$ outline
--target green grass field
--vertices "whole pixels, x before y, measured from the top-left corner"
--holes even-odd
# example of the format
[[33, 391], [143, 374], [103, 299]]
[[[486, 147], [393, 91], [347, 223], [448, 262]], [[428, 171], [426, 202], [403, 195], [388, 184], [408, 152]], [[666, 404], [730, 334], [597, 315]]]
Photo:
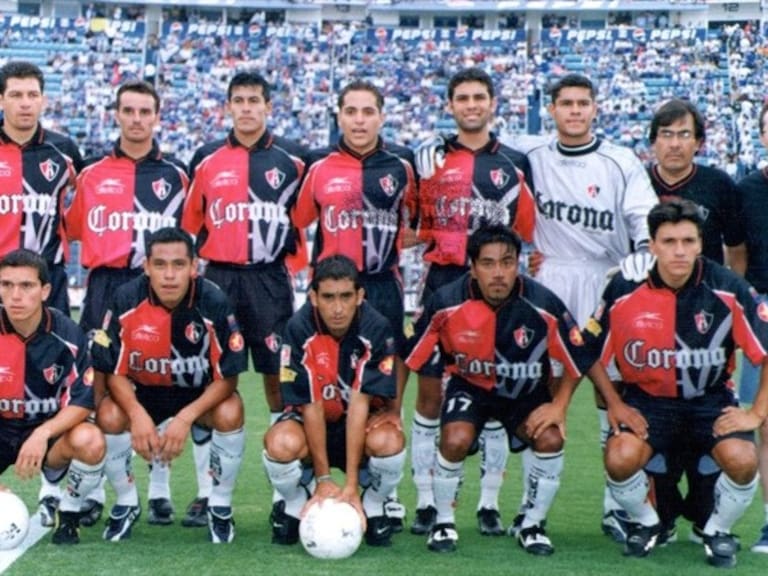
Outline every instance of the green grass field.
[[[593, 406], [590, 386], [581, 386], [569, 413], [565, 471], [560, 491], [547, 522], [556, 553], [550, 558], [535, 558], [522, 551], [511, 537], [482, 538], [476, 530], [475, 513], [478, 491], [478, 458], [469, 459], [457, 514], [459, 549], [455, 554], [439, 555], [426, 550], [425, 539], [406, 532], [395, 536], [390, 549], [373, 549], [363, 545], [353, 557], [340, 561], [323, 561], [310, 558], [299, 545], [288, 548], [271, 545], [268, 518], [272, 498], [260, 460], [261, 438], [268, 420], [259, 378], [251, 374], [242, 381], [241, 388], [247, 407], [248, 445], [234, 500], [237, 535], [234, 544], [214, 546], [207, 541], [207, 530], [182, 528], [178, 522], [170, 527], [149, 526], [143, 516], [134, 527], [131, 540], [119, 543], [102, 542], [100, 526], [82, 530], [80, 546], [68, 548], [53, 546], [47, 536], [4, 573], [13, 576], [74, 575], [126, 576], [135, 574], [159, 576], [185, 574], [193, 575], [300, 574], [304, 575], [357, 574], [429, 576], [451, 574], [490, 575], [497, 574], [598, 575], [699, 574], [716, 572], [705, 563], [703, 548], [687, 541], [690, 526], [684, 522], [679, 525], [680, 540], [644, 559], [627, 559], [621, 556], [621, 548], [600, 533], [603, 482], [598, 443], [597, 420]], [[189, 449], [174, 466], [172, 488], [178, 516], [196, 492]], [[505, 524], [512, 521], [519, 501], [521, 483], [518, 458], [512, 454], [502, 495], [502, 513]], [[747, 548], [753, 542], [762, 522], [762, 505], [758, 495], [748, 513], [736, 527]], [[744, 551], [739, 556], [735, 574], [766, 574], [768, 557]], [[37, 481], [20, 484], [9, 470], [1, 479], [24, 498], [31, 509], [36, 509]], [[412, 513], [416, 497], [408, 473], [400, 487], [400, 497]], [[146, 468], [138, 460], [136, 467], [140, 491], [146, 504]], [[406, 406], [413, 406], [414, 388], [413, 378], [407, 393]]]

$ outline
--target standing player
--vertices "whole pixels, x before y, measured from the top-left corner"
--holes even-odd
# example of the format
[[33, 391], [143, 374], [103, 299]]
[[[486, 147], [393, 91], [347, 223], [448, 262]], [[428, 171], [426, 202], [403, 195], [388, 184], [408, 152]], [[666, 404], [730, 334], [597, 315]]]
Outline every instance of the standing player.
[[[365, 540], [370, 546], [390, 546], [392, 526], [384, 511], [384, 502], [401, 480], [405, 461], [405, 440], [402, 432], [394, 369], [395, 353], [394, 334], [390, 322], [365, 301], [356, 263], [342, 255], [333, 255], [316, 264], [307, 303], [287, 322], [281, 356], [282, 397], [288, 407], [264, 438], [263, 461], [272, 485], [283, 498], [271, 516], [274, 544], [294, 544], [298, 539], [299, 515], [309, 496], [302, 482], [302, 460], [311, 459], [316, 487], [312, 500], [335, 498], [351, 503], [367, 521]], [[344, 486], [340, 488], [330, 475], [331, 466], [341, 469], [347, 474]], [[366, 487], [361, 498], [359, 492], [360, 485]]]
[[[132, 80], [121, 85], [116, 93], [115, 119], [120, 128], [120, 136], [110, 154], [87, 159], [86, 166], [78, 176], [75, 194], [65, 217], [67, 234], [71, 240], [78, 240], [82, 242], [81, 256], [82, 264], [89, 269], [88, 284], [79, 323], [87, 333], [101, 327], [108, 299], [120, 286], [142, 274], [147, 235], [161, 227], [178, 225], [188, 185], [187, 169], [178, 161], [161, 153], [153, 132], [159, 123], [160, 99], [154, 87], [144, 81]], [[173, 520], [173, 509], [170, 498], [169, 469], [161, 462], [152, 462], [152, 478], [149, 490], [149, 522], [153, 524], [170, 524]], [[198, 474], [198, 483], [210, 486], [206, 461], [202, 472]], [[96, 373], [97, 402], [103, 393], [103, 375]], [[100, 499], [96, 507], [103, 508], [103, 490], [93, 497]]]
[[85, 496], [99, 484], [103, 469], [105, 449], [103, 434], [96, 426], [85, 421], [94, 407], [92, 383], [93, 373], [87, 351], [87, 339], [75, 323], [58, 310], [43, 305], [52, 289], [46, 263], [43, 257], [25, 249], [17, 249], [5, 255], [0, 261], [0, 346], [3, 351], [3, 382], [0, 390], [0, 475], [14, 463], [16, 475], [24, 479], [36, 477], [42, 472], [51, 483], [57, 483], [67, 474], [67, 486], [55, 511], [56, 525], [52, 538], [55, 544], [75, 544], [79, 542], [78, 528], [80, 512]]
[[[243, 405], [237, 390], [238, 375], [247, 368], [243, 339], [226, 295], [213, 283], [197, 276], [197, 261], [191, 236], [176, 227], [159, 229], [149, 237], [144, 268], [145, 276], [134, 279], [118, 289], [105, 315], [106, 329], [98, 331], [93, 339], [94, 366], [107, 375], [108, 394], [98, 407], [97, 422], [107, 435], [108, 452], [105, 471], [118, 496], [103, 536], [106, 541], [119, 541], [130, 537], [132, 526], [140, 514], [137, 491], [131, 468], [133, 450], [149, 462], [161, 461], [167, 464], [181, 454], [188, 436], [201, 429], [212, 436], [209, 467], [213, 482], [207, 510], [210, 539], [215, 543], [229, 543], [235, 538], [231, 502], [236, 477], [242, 460], [245, 439]], [[163, 423], [167, 424], [159, 433], [156, 427]]]
[[[318, 220], [313, 259], [314, 263], [330, 255], [341, 254], [351, 258], [360, 273], [360, 282], [365, 291], [367, 301], [390, 321], [395, 337], [398, 355], [395, 361], [400, 400], [408, 375], [402, 360], [405, 350], [403, 289], [398, 267], [405, 225], [407, 221], [406, 206], [413, 208], [416, 190], [412, 151], [383, 141], [379, 134], [385, 119], [383, 109], [384, 97], [371, 82], [356, 80], [342, 89], [338, 98], [338, 120], [342, 135], [336, 145], [312, 153], [313, 162], [301, 187], [293, 218], [296, 225], [305, 228]], [[387, 507], [395, 529], [401, 531], [405, 509], [394, 497]]]
[[[738, 183], [738, 189], [742, 204], [748, 259], [748, 263], [745, 277], [764, 301], [768, 292], [768, 223], [766, 219], [765, 202], [768, 191], [768, 171], [764, 169], [753, 172]], [[759, 540], [750, 548], [754, 552], [768, 554], [768, 423], [764, 422], [760, 429], [759, 464], [765, 519]], [[751, 363], [747, 357], [743, 357], [739, 390], [739, 402], [746, 404], [754, 404], [757, 394], [760, 377], [759, 366]], [[761, 142], [768, 150], [768, 103], [762, 107], [759, 116], [759, 129]]]
[[[626, 387], [622, 398], [609, 387], [602, 386], [614, 429], [605, 449], [605, 463], [610, 489], [633, 521], [625, 543], [625, 555], [645, 556], [653, 549], [661, 529], [659, 518], [648, 497], [649, 480], [643, 469], [654, 454], [664, 453], [684, 435], [697, 453], [708, 451], [722, 470], [715, 485], [715, 506], [702, 531], [708, 563], [722, 568], [735, 566], [738, 544], [730, 529], [748, 508], [757, 487], [757, 455], [752, 432], [763, 424], [768, 414], [768, 305], [753, 296], [749, 286], [740, 276], [701, 256], [703, 219], [699, 207], [689, 200], [674, 200], [655, 206], [649, 214], [650, 248], [657, 262], [644, 281], [634, 281], [615, 276], [603, 292], [603, 300], [583, 333], [590, 348], [601, 352], [604, 363], [614, 357]], [[750, 410], [739, 409], [731, 384], [737, 346], [755, 363], [762, 363], [760, 389]], [[619, 427], [613, 417], [624, 403], [640, 412], [649, 425], [642, 435]]]
[[[544, 529], [547, 514], [559, 487], [562, 468], [566, 410], [583, 371], [594, 363], [583, 352], [581, 336], [564, 305], [554, 294], [533, 280], [517, 275], [520, 238], [504, 225], [478, 228], [469, 238], [468, 253], [471, 264], [470, 272], [435, 292], [426, 303], [424, 313], [416, 324], [415, 345], [406, 362], [415, 371], [429, 361], [437, 344], [449, 375], [441, 417], [440, 441], [433, 483], [438, 516], [429, 536], [428, 549], [440, 552], [455, 550], [458, 537], [453, 512], [463, 475], [463, 461], [468, 454], [478, 449], [477, 438], [487, 419], [494, 418], [505, 428], [509, 437], [532, 447], [534, 463], [525, 480], [529, 488], [524, 514], [515, 533], [522, 548], [534, 555], [550, 555], [555, 551]], [[559, 359], [568, 371], [554, 397], [549, 392], [550, 356]]]
[[[500, 143], [490, 128], [497, 104], [492, 81], [488, 74], [476, 67], [457, 72], [449, 81], [447, 110], [453, 115], [458, 132], [443, 142], [441, 165], [427, 171], [423, 160], [417, 164], [421, 178], [419, 190], [418, 235], [426, 244], [425, 259], [428, 269], [423, 302], [438, 288], [460, 277], [467, 271], [466, 248], [468, 235], [482, 224], [501, 224], [514, 229], [527, 241], [531, 240], [535, 211], [530, 186], [529, 164], [521, 154]], [[412, 430], [412, 471], [418, 494], [417, 512], [411, 531], [416, 534], [426, 534], [431, 530], [436, 514], [432, 484], [442, 393], [443, 365], [438, 362], [422, 365], [419, 377], [419, 386]], [[499, 511], [498, 498], [508, 455], [508, 440], [502, 424], [492, 419], [487, 422], [480, 440], [482, 459], [481, 493], [477, 508], [478, 526], [483, 535], [501, 535], [504, 531]], [[417, 152], [419, 156], [432, 156], [426, 147]]]

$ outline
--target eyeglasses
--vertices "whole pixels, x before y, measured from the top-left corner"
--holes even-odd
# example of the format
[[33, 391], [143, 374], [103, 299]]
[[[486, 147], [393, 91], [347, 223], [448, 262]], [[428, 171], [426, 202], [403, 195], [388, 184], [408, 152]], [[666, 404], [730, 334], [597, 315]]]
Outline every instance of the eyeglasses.
[[657, 136], [658, 139], [667, 140], [673, 140], [675, 137], [682, 141], [687, 141], [693, 139], [695, 136], [694, 132], [690, 130], [675, 131], [667, 129], [662, 129], [658, 131]]

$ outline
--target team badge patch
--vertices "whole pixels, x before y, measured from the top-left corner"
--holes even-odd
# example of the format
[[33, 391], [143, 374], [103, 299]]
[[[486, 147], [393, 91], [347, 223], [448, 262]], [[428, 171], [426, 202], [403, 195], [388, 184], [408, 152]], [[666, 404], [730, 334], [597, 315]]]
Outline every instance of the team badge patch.
[[170, 183], [163, 178], [152, 182], [152, 189], [156, 197], [160, 200], [164, 200], [168, 197], [171, 192], [172, 187]]
[[279, 378], [281, 383], [291, 383], [295, 381], [298, 374], [293, 370], [285, 366], [281, 366], [279, 374]]
[[501, 189], [505, 187], [509, 181], [510, 177], [502, 168], [498, 168], [489, 172], [491, 182], [499, 189]]
[[757, 310], [758, 317], [764, 322], [768, 322], [768, 304], [764, 301], [758, 305]]
[[291, 346], [286, 344], [281, 347], [280, 356], [280, 366], [290, 366], [291, 351]]
[[709, 330], [712, 324], [713, 318], [713, 314], [703, 311], [702, 310], [694, 315], [694, 320], [697, 331], [702, 334], [706, 334]]
[[243, 350], [244, 346], [244, 341], [243, 337], [239, 331], [231, 334], [229, 341], [229, 347], [232, 352], [239, 352]]
[[265, 172], [265, 177], [266, 181], [274, 190], [278, 190], [283, 183], [285, 179], [286, 175], [276, 167], [275, 167]]
[[196, 322], [192, 321], [186, 326], [185, 331], [185, 336], [187, 340], [193, 344], [197, 344], [202, 337], [203, 333], [203, 326]]
[[594, 184], [587, 186], [587, 195], [591, 198], [595, 198], [599, 195], [600, 191], [600, 187]]
[[60, 171], [60, 167], [58, 163], [54, 162], [52, 159], [48, 159], [39, 164], [40, 171], [42, 175], [48, 182], [52, 182], [56, 178]]
[[94, 377], [94, 370], [92, 367], [88, 367], [84, 373], [82, 380], [84, 384], [89, 387], [93, 385]]
[[379, 183], [382, 189], [387, 196], [392, 196], [396, 193], [398, 186], [398, 181], [391, 174], [387, 174], [387, 175], [379, 179]]
[[588, 318], [588, 320], [584, 329], [594, 336], [597, 337], [602, 333], [602, 329], [598, 321], [594, 317]]
[[392, 355], [386, 357], [380, 362], [378, 367], [380, 372], [388, 376], [392, 374], [394, 363], [394, 356], [390, 356]]
[[273, 332], [265, 338], [264, 342], [267, 348], [273, 353], [277, 353], [281, 346], [281, 337], [277, 334]]
[[107, 349], [111, 344], [111, 340], [104, 329], [94, 331], [93, 336], [93, 343], [94, 343]]
[[63, 372], [63, 367], [57, 364], [53, 364], [48, 367], [43, 369], [43, 375], [46, 381], [51, 385], [53, 385], [57, 383], [61, 377]]
[[524, 325], [514, 330], [513, 335], [516, 344], [519, 348], [524, 349], [528, 347], [532, 340], [534, 333], [535, 332]]
[[569, 339], [571, 343], [575, 346], [581, 346], [584, 344], [582, 336], [580, 331], [578, 327], [574, 326], [569, 332]]

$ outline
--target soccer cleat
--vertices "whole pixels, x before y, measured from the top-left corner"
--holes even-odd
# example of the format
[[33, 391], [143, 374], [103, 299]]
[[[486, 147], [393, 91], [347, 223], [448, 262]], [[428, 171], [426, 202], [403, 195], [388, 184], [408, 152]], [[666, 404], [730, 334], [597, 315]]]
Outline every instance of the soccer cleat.
[[437, 552], [453, 552], [457, 549], [458, 534], [454, 523], [443, 523], [441, 524], [435, 524], [432, 528], [430, 532], [427, 544], [428, 549]]
[[488, 536], [499, 536], [504, 534], [504, 529], [499, 511], [495, 509], [481, 508], [477, 513], [478, 528], [481, 535]]
[[538, 556], [548, 556], [554, 554], [554, 548], [542, 525], [538, 524], [525, 528], [520, 529], [517, 537], [519, 545], [530, 554]]
[[367, 545], [377, 547], [387, 547], [391, 545], [392, 528], [390, 520], [386, 515], [381, 516], [367, 517], [367, 527], [365, 533], [365, 541]]
[[399, 533], [403, 531], [406, 514], [406, 507], [396, 498], [386, 498], [384, 505], [384, 515], [388, 518], [392, 529], [392, 533]]
[[209, 534], [210, 540], [214, 543], [231, 543], [235, 535], [234, 522], [231, 507], [212, 506], [208, 508], [208, 518]]
[[[512, 524], [508, 527], [507, 531], [507, 535], [513, 537], [517, 538], [522, 528], [522, 525], [525, 517], [525, 513], [519, 513], [513, 520]], [[540, 525], [542, 529], [546, 528], [547, 520], [545, 519], [541, 521]]]
[[410, 530], [412, 534], [420, 535], [429, 534], [435, 524], [437, 515], [437, 509], [433, 506], [429, 506], [425, 508], [417, 508], [415, 512], [415, 518]]
[[174, 519], [174, 509], [170, 500], [166, 498], [157, 498], [148, 500], [148, 513], [147, 520], [149, 524], [156, 525], [169, 525], [173, 523]]
[[299, 539], [299, 519], [289, 515], [285, 511], [285, 500], [279, 500], [273, 504], [270, 516], [270, 521], [272, 528], [272, 543], [280, 545], [292, 545], [297, 543]]
[[644, 557], [648, 555], [655, 546], [662, 526], [658, 523], [651, 526], [647, 526], [635, 523], [628, 525], [628, 530], [623, 553], [625, 556]]
[[[689, 541], [694, 542], [692, 543], [703, 545], [704, 543], [704, 537], [705, 535], [703, 529], [693, 523], [692, 529], [689, 535]], [[736, 543], [737, 551], [741, 551], [741, 542], [739, 536], [734, 534], [730, 534]]]
[[208, 499], [197, 497], [189, 505], [186, 511], [185, 517], [182, 520], [181, 524], [185, 527], [204, 527], [208, 526], [208, 519], [207, 515], [208, 503]]
[[755, 543], [751, 548], [751, 552], [759, 553], [768, 554], [768, 523], [762, 529], [759, 539]]
[[79, 532], [79, 512], [63, 512], [57, 509], [55, 517], [55, 528], [52, 537], [52, 543], [58, 545], [73, 545], [80, 543]]
[[627, 537], [628, 529], [630, 523], [629, 518], [626, 512], [619, 509], [608, 511], [604, 516], [601, 524], [602, 532], [611, 537], [616, 543], [624, 543]]
[[59, 504], [59, 499], [54, 496], [46, 496], [39, 501], [39, 509], [38, 509], [41, 525], [44, 527], [51, 527], [55, 526], [56, 518], [56, 514]]
[[656, 546], [659, 547], [664, 547], [668, 544], [676, 542], [678, 539], [677, 529], [674, 523], [668, 525], [662, 525], [657, 539]]
[[139, 518], [141, 514], [141, 509], [139, 505], [134, 506], [118, 505], [117, 504], [112, 507], [103, 536], [104, 540], [115, 542], [121, 541], [130, 538], [132, 526]]
[[96, 525], [101, 518], [104, 508], [104, 504], [93, 499], [86, 498], [80, 511], [80, 526], [91, 527]]
[[736, 567], [736, 553], [738, 549], [738, 545], [735, 538], [732, 534], [719, 532], [713, 535], [704, 534], [703, 539], [704, 547], [708, 563], [713, 566], [724, 568]]

